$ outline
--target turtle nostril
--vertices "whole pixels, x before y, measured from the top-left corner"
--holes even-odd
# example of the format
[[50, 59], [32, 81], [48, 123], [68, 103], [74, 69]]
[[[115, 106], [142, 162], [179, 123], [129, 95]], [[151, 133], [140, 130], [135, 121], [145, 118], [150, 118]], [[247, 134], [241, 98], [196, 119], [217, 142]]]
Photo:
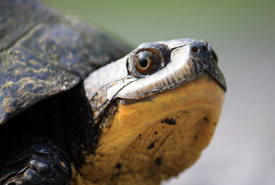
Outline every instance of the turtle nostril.
[[202, 48], [204, 52], [208, 52], [208, 50], [204, 45]]
[[192, 51], [196, 53], [198, 52], [198, 47], [194, 46], [193, 48], [192, 46]]

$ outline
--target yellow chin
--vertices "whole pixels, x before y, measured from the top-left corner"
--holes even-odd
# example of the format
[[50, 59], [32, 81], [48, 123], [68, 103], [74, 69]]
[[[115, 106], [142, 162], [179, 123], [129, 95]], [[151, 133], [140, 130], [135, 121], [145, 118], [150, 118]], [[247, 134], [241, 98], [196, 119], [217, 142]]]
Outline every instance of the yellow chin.
[[82, 166], [78, 171], [89, 183], [94, 184], [158, 184], [164, 179], [177, 175], [182, 171], [194, 163], [198, 158], [201, 152], [209, 143], [214, 133], [219, 117], [224, 99], [224, 90], [219, 86], [215, 80], [206, 73], [194, 80], [178, 88], [161, 93], [146, 101], [142, 101], [129, 104], [118, 104], [117, 111], [111, 122], [105, 127], [94, 155], [91, 155], [86, 158], [87, 165]]

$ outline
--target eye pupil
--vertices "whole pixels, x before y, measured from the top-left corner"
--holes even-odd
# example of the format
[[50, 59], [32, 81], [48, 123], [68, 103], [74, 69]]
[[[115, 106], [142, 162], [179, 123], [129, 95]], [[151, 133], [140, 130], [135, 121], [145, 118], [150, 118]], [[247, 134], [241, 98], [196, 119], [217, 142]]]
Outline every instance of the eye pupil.
[[145, 58], [144, 58], [139, 61], [139, 65], [143, 68], [146, 68], [148, 64], [148, 60]]

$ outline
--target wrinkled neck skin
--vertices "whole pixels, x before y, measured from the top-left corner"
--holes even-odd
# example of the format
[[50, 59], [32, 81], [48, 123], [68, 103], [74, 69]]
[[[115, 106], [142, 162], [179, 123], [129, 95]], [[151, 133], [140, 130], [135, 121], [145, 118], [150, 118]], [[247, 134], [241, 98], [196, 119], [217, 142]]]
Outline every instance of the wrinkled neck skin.
[[[214, 133], [222, 108], [226, 86], [224, 78], [218, 66], [211, 53], [211, 46], [205, 42], [201, 42], [191, 39], [181, 39], [164, 42], [157, 42], [157, 44], [165, 45], [169, 50], [169, 61], [163, 68], [152, 74], [139, 78], [130, 74], [128, 66], [129, 60], [141, 50], [149, 48], [158, 49], [154, 42], [141, 45], [129, 55], [94, 72], [84, 82], [86, 94], [90, 101], [95, 123], [100, 125], [101, 132], [95, 151], [91, 153], [83, 152], [85, 162], [77, 168], [73, 167], [73, 178], [72, 185], [85, 184], [89, 185], [114, 184], [160, 184], [162, 180], [175, 176], [193, 164], [198, 158], [203, 150], [209, 143]], [[197, 47], [198, 51], [192, 48]]]

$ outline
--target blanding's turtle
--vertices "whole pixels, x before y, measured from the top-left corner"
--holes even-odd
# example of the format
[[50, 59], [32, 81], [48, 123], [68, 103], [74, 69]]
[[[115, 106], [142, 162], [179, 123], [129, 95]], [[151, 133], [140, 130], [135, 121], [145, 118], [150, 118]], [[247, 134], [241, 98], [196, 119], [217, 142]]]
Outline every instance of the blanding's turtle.
[[85, 25], [71, 18], [65, 17], [34, 0], [0, 0], [0, 148], [0, 184], [45, 184], [55, 185], [66, 184], [76, 185], [109, 184], [158, 184], [164, 179], [175, 176], [195, 162], [203, 149], [207, 146], [213, 134], [219, 118], [226, 88], [224, 77], [218, 66], [218, 58], [209, 43], [192, 39], [181, 39], [148, 43], [142, 44], [132, 51], [128, 45], [96, 29]]

